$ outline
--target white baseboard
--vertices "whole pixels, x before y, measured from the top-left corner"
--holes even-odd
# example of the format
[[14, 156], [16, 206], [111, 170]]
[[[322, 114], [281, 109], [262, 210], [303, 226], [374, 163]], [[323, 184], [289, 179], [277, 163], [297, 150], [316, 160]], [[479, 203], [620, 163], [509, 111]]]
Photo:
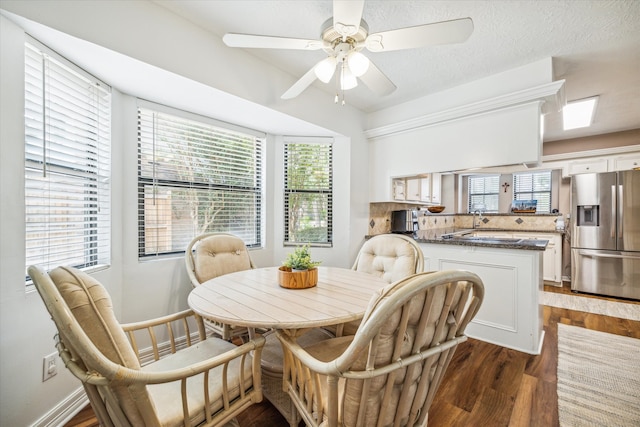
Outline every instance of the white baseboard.
[[83, 387], [80, 387], [65, 399], [35, 422], [31, 427], [58, 427], [63, 426], [85, 407], [90, 402]]

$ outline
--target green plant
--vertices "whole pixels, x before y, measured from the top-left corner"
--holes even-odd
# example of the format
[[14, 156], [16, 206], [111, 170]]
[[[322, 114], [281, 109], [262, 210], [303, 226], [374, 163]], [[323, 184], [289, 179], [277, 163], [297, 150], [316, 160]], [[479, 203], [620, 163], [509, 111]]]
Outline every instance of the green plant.
[[294, 270], [304, 270], [311, 269], [321, 264], [321, 262], [311, 260], [310, 249], [310, 245], [307, 244], [296, 248], [293, 252], [289, 253], [285, 261], [283, 261], [283, 266], [288, 267]]

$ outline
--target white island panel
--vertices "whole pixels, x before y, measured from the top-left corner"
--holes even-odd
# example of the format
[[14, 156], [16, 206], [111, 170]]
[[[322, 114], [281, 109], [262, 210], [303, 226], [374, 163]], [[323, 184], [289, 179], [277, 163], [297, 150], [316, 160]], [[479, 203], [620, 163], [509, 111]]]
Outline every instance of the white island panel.
[[466, 329], [466, 334], [473, 338], [532, 354], [539, 354], [543, 338], [542, 307], [539, 303], [539, 294], [543, 287], [542, 272], [542, 261], [543, 251], [472, 246], [420, 243], [426, 259], [429, 259], [427, 270], [438, 270], [461, 269], [476, 273], [482, 279], [485, 289], [485, 297], [479, 312]]
[[517, 271], [514, 267], [496, 264], [486, 265], [481, 263], [441, 259], [437, 270], [444, 270], [458, 269], [472, 271], [482, 278], [485, 288], [485, 299], [473, 322], [487, 327], [501, 329], [511, 332], [517, 332], [517, 314], [516, 310], [518, 293], [517, 280]]

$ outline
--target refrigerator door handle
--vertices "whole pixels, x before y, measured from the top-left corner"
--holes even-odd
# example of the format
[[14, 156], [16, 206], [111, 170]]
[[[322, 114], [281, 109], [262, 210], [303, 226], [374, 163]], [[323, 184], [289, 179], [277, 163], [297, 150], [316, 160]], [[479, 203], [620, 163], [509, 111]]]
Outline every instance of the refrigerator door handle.
[[639, 256], [632, 255], [604, 253], [598, 253], [594, 251], [584, 250], [579, 250], [578, 253], [581, 256], [599, 258], [605, 258], [628, 259], [634, 259]]
[[621, 184], [619, 185], [618, 186], [618, 199], [616, 204], [618, 208], [618, 217], [616, 218], [618, 225], [618, 234], [617, 239], [621, 239], [623, 235], [623, 185]]
[[611, 185], [611, 210], [610, 233], [610, 237], [617, 239], [616, 228], [616, 223], [617, 215], [616, 211], [617, 201], [616, 185]]

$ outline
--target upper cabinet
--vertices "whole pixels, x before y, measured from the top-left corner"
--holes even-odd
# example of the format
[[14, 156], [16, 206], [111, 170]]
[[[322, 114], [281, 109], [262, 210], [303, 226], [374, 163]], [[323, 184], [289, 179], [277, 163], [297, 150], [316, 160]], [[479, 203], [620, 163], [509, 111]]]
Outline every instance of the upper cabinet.
[[392, 196], [394, 201], [402, 201], [432, 204], [438, 204], [441, 200], [441, 178], [439, 173], [432, 173], [418, 176], [398, 178], [392, 178]]
[[397, 178], [392, 180], [392, 196], [393, 200], [403, 201], [406, 200], [406, 191], [405, 193], [406, 185], [406, 180], [403, 178]]
[[640, 168], [640, 153], [633, 153], [633, 154], [622, 156], [611, 156], [570, 161], [564, 170], [564, 176], [568, 176], [585, 173], [595, 173], [621, 171]]
[[593, 173], [608, 172], [608, 164], [607, 159], [594, 159], [592, 160], [574, 161], [568, 164], [569, 175], [572, 175], [586, 173]]
[[619, 157], [612, 159], [613, 170], [620, 171], [636, 169], [640, 168], [640, 153], [632, 156]]

